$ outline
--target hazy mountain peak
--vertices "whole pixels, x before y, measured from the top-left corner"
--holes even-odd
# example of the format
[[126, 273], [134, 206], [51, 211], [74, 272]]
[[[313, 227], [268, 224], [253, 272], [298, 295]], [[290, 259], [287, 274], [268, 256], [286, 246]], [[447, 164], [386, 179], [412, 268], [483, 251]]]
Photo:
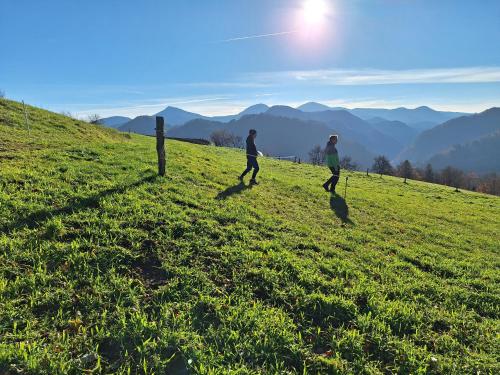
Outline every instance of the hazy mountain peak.
[[318, 112], [328, 110], [332, 109], [328, 106], [320, 103], [314, 102], [307, 102], [295, 108], [304, 112]]
[[430, 111], [434, 112], [436, 111], [431, 108], [427, 106], [421, 106], [416, 108], [415, 109], [415, 110], [422, 111]]
[[259, 114], [265, 112], [269, 109], [269, 106], [265, 104], [261, 103], [258, 103], [247, 108], [238, 114], [240, 115], [240, 116], [252, 114]]

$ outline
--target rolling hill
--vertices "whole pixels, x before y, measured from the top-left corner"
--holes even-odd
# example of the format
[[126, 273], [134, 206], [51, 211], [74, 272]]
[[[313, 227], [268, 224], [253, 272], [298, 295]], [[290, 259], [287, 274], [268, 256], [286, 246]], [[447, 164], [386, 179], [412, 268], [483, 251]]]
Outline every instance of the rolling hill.
[[414, 128], [409, 126], [402, 122], [398, 121], [390, 121], [380, 118], [374, 118], [367, 121], [375, 128], [375, 129], [384, 134], [398, 141], [400, 145], [409, 145], [412, 143], [419, 133], [419, 131]]
[[454, 146], [446, 151], [435, 155], [428, 161], [437, 169], [441, 169], [450, 166], [463, 170], [467, 172], [486, 173], [493, 172], [500, 173], [500, 130], [495, 133], [487, 135], [476, 140], [459, 145]]
[[245, 164], [245, 155], [237, 150], [167, 141], [167, 176], [156, 177], [156, 154], [154, 138], [125, 134], [28, 106], [31, 132], [27, 131], [21, 104], [0, 98], [0, 373], [53, 374], [105, 373], [208, 374], [220, 373], [265, 374], [305, 374], [392, 373], [409, 374], [498, 373], [500, 278], [498, 271], [499, 253], [500, 198], [413, 181], [405, 185], [400, 179], [342, 172], [339, 191], [343, 191], [348, 175], [347, 199], [322, 191], [321, 182], [329, 176], [326, 168], [261, 158], [260, 186], [251, 187], [235, 179]]
[[[192, 120], [200, 118], [209, 118], [196, 113], [186, 111], [179, 108], [168, 106], [168, 107], [151, 117], [160, 116], [164, 117], [167, 124], [172, 127], [181, 125]], [[143, 134], [142, 132], [138, 131], [136, 132]]]
[[[118, 127], [117, 129], [124, 132], [132, 132], [145, 135], [154, 135], [156, 126], [156, 120], [155, 116], [139, 116], [135, 118]], [[169, 123], [165, 124], [168, 128]]]
[[437, 111], [426, 106], [422, 106], [414, 109], [404, 108], [404, 107], [392, 109], [362, 108], [358, 108], [350, 110], [351, 113], [363, 119], [369, 119], [375, 117], [381, 117], [390, 121], [400, 121], [408, 125], [412, 126], [412, 124], [420, 124], [420, 128], [422, 129], [424, 124], [428, 124], [429, 128], [436, 125], [457, 117], [468, 115], [467, 113], [441, 111]]
[[416, 139], [413, 144], [398, 157], [401, 160], [406, 159], [416, 162], [423, 163], [430, 159], [436, 154], [445, 152], [457, 145], [465, 144], [494, 133], [500, 130], [500, 108], [492, 108], [481, 113], [469, 116], [463, 116], [446, 122], [432, 129], [422, 132]]
[[[264, 114], [256, 115], [248, 115], [228, 123], [203, 120], [194, 120], [180, 127], [172, 129], [168, 132], [169, 136], [183, 138], [199, 138], [210, 139], [210, 134], [216, 130], [224, 129], [245, 139], [248, 134], [249, 129], [256, 129], [258, 134], [257, 144], [261, 152], [277, 156], [296, 156], [304, 160], [308, 160], [308, 152], [316, 145], [325, 145], [332, 130], [322, 123], [309, 120], [303, 120], [287, 117], [279, 117], [272, 115], [273, 111], [269, 111]], [[339, 145], [339, 152], [343, 155], [349, 155], [363, 168], [370, 166], [375, 155], [360, 144], [345, 137]]]
[[439, 124], [454, 118], [469, 114], [460, 112], [437, 111], [424, 105], [413, 109], [402, 107], [393, 109], [375, 108], [358, 108], [350, 109], [339, 107], [331, 107], [315, 102], [308, 102], [296, 108], [305, 112], [319, 112], [327, 110], [345, 110], [362, 119], [367, 120], [378, 117], [390, 121], [399, 121], [411, 126], [415, 129], [420, 131], [429, 129]]
[[264, 104], [257, 104], [247, 108], [236, 115], [218, 116], [210, 117], [187, 111], [174, 107], [169, 107], [153, 116], [139, 116], [134, 119], [127, 122], [118, 127], [121, 131], [129, 131], [140, 134], [151, 135], [155, 133], [155, 116], [164, 116], [167, 127], [172, 127], [181, 126], [193, 120], [202, 119], [212, 121], [224, 122], [224, 123], [236, 120], [246, 115], [263, 113], [268, 110], [268, 106]]
[[102, 118], [99, 122], [100, 124], [113, 128], [117, 128], [126, 123], [132, 120], [130, 118], [122, 116], [111, 116], [113, 117]]
[[344, 138], [352, 142], [354, 141], [362, 145], [373, 154], [382, 154], [392, 158], [401, 152], [405, 146], [392, 137], [379, 131], [367, 122], [353, 115], [349, 111], [343, 110], [333, 110], [314, 112], [303, 112], [288, 106], [273, 106], [265, 113], [275, 116], [300, 119], [307, 121], [314, 121], [323, 123], [330, 129]]

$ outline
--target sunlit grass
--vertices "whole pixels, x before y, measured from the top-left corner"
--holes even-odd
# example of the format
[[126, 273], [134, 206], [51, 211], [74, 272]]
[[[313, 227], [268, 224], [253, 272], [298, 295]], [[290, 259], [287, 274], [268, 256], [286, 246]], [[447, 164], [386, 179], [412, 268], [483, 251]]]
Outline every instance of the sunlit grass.
[[[263, 159], [259, 187], [240, 186], [236, 178], [244, 166], [244, 155], [238, 151], [167, 141], [168, 164], [166, 178], [156, 177], [154, 139], [125, 135], [31, 108], [31, 139], [27, 133], [20, 105], [0, 99], [0, 372], [60, 374], [88, 371], [111, 373], [345, 373], [498, 373], [500, 198], [417, 182], [403, 183], [400, 179], [350, 173], [347, 202], [322, 190], [321, 184], [328, 174], [324, 168]], [[344, 194], [345, 172], [337, 189]]]

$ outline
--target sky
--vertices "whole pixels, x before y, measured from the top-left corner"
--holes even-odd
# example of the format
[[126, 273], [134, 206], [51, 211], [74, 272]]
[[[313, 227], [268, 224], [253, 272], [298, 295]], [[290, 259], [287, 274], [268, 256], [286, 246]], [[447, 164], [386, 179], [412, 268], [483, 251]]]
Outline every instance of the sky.
[[428, 106], [436, 109], [476, 113], [500, 104], [500, 0], [167, 0], [44, 0], [0, 0], [0, 88], [8, 97], [58, 112], [66, 111], [81, 117], [96, 113], [103, 117], [115, 115], [135, 116], [156, 113], [169, 105], [208, 115], [233, 114], [255, 103], [294, 105], [315, 101], [334, 106], [386, 108]]

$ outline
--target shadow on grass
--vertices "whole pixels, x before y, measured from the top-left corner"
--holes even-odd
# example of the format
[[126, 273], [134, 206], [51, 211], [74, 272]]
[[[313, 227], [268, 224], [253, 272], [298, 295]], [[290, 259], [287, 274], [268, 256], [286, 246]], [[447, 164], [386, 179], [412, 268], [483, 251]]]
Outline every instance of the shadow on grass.
[[345, 199], [338, 195], [334, 193], [332, 193], [330, 197], [330, 207], [337, 217], [341, 219], [342, 223], [347, 224], [354, 225], [354, 224], [349, 218], [349, 209]]
[[236, 185], [228, 188], [223, 191], [218, 193], [215, 199], [217, 200], [221, 200], [226, 199], [233, 195], [238, 194], [239, 194], [243, 191], [252, 187], [252, 185], [246, 185], [242, 182], [241, 182]]
[[4, 226], [1, 230], [11, 231], [15, 229], [25, 228], [32, 229], [43, 224], [46, 221], [56, 216], [63, 215], [67, 215], [87, 209], [98, 208], [100, 199], [115, 194], [122, 194], [129, 190], [139, 186], [145, 183], [153, 182], [157, 179], [158, 175], [149, 173], [137, 181], [129, 184], [120, 185], [100, 191], [93, 195], [84, 198], [80, 197], [71, 199], [67, 205], [56, 209], [45, 209], [34, 212], [25, 217], [22, 217]]

